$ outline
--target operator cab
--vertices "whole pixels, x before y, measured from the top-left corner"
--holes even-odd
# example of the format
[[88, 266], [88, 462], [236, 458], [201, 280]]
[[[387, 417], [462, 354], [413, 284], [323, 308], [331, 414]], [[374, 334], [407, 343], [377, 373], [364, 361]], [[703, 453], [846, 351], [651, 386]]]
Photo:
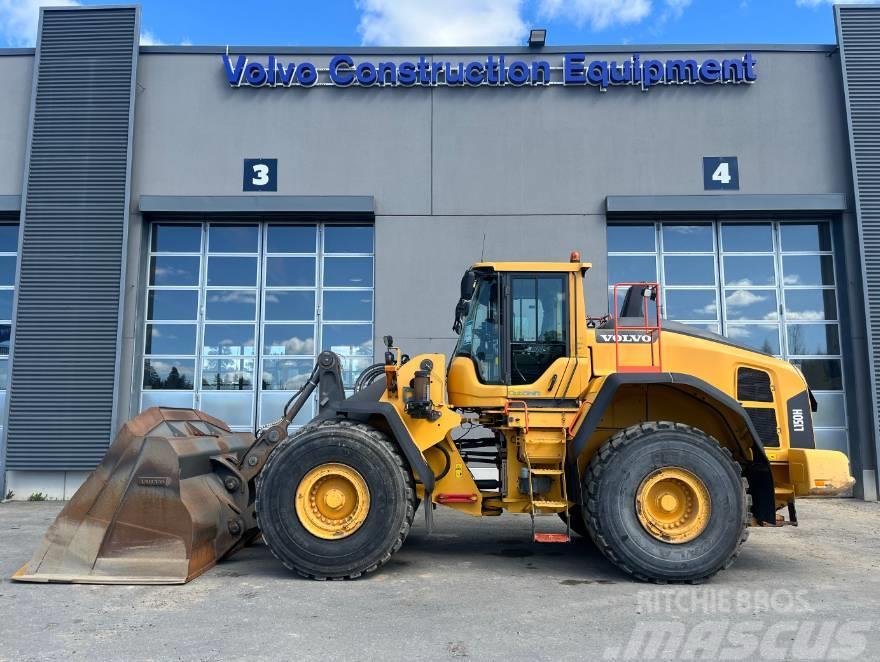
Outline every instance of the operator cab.
[[449, 367], [449, 399], [458, 406], [466, 406], [455, 394], [468, 401], [519, 396], [547, 398], [557, 397], [562, 378], [574, 353], [577, 324], [585, 318], [582, 307], [583, 295], [580, 275], [590, 266], [579, 262], [569, 263], [496, 263], [476, 265], [465, 273], [461, 282], [461, 296], [456, 309], [453, 328], [459, 336]]

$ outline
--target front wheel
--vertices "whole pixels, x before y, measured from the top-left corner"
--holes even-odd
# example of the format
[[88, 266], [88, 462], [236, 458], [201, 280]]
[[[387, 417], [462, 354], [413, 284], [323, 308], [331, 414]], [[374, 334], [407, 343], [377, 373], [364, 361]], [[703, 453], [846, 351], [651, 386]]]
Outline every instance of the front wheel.
[[585, 473], [583, 489], [586, 521], [591, 537], [606, 557], [627, 573], [638, 579], [657, 582], [674, 581], [698, 582], [707, 579], [733, 562], [747, 536], [750, 519], [749, 501], [739, 465], [716, 440], [696, 428], [672, 422], [647, 422], [622, 430], [603, 444], [592, 458]]
[[395, 444], [383, 433], [367, 425], [346, 420], [328, 420], [291, 438], [273, 452], [260, 475], [257, 487], [257, 520], [267, 546], [286, 567], [304, 576], [317, 579], [355, 578], [383, 566], [404, 542], [414, 516], [415, 490], [411, 473]]

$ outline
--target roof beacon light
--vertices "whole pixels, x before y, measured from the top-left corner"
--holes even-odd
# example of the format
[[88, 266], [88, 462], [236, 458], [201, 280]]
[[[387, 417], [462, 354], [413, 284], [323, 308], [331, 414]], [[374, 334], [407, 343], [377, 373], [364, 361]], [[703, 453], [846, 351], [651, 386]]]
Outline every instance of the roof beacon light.
[[581, 260], [581, 255], [579, 251], [572, 251], [570, 254], [570, 262], [574, 263], [582, 261]]

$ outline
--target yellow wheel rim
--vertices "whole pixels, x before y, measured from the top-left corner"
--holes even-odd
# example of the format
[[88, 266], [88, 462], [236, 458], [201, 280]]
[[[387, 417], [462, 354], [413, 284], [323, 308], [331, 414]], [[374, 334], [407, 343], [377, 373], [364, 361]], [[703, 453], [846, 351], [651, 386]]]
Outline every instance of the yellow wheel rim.
[[296, 511], [300, 522], [311, 534], [323, 539], [340, 539], [352, 534], [365, 522], [370, 506], [370, 494], [366, 482], [359, 472], [349, 466], [337, 463], [327, 463], [314, 468], [303, 477], [297, 489], [295, 499]]
[[669, 467], [652, 472], [641, 484], [636, 495], [636, 508], [639, 519], [644, 528], [654, 537], [664, 542], [675, 544], [685, 543], [695, 539], [702, 533], [708, 524], [711, 512], [711, 502], [708, 490], [702, 481], [694, 474], [684, 469], [675, 467]]

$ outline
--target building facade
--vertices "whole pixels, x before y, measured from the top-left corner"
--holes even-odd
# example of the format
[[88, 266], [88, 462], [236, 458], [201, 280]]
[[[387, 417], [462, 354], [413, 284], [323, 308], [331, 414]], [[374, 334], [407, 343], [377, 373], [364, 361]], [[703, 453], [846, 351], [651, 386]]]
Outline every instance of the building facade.
[[4, 492], [69, 497], [102, 456], [120, 423], [151, 405], [198, 407], [245, 431], [273, 419], [325, 348], [343, 355], [347, 385], [382, 352], [380, 338], [390, 333], [408, 354], [453, 349], [452, 317], [462, 270], [478, 260], [566, 260], [573, 249], [594, 265], [587, 275], [587, 313], [605, 315], [613, 282], [659, 280], [666, 317], [715, 331], [800, 364], [820, 405], [815, 418], [818, 446], [849, 453], [860, 498], [877, 499], [877, 367], [880, 363], [880, 104], [870, 72], [880, 54], [880, 7], [836, 7], [838, 44], [798, 46], [747, 45], [474, 49], [138, 47], [138, 7], [43, 9], [36, 49], [0, 49], [0, 75], [7, 83], [0, 107], [0, 334], [3, 427], [0, 455]]

